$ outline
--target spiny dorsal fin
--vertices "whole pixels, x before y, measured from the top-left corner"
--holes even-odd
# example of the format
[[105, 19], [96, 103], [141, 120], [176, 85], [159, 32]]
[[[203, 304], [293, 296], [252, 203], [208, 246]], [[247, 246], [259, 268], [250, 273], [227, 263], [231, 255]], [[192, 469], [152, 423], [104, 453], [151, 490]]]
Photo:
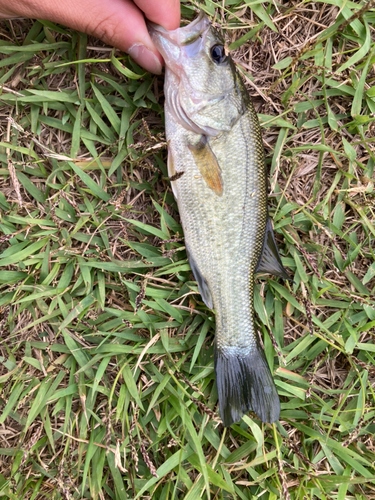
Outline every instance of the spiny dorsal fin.
[[268, 216], [267, 220], [265, 236], [261, 255], [257, 266], [255, 272], [258, 273], [269, 273], [283, 278], [288, 280], [292, 280], [286, 271], [281, 262], [277, 247], [271, 222]]

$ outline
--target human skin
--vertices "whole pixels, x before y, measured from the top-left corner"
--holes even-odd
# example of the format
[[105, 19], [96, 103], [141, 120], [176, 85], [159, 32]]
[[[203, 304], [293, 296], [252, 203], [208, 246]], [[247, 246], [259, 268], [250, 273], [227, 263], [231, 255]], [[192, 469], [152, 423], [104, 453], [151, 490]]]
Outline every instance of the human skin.
[[160, 74], [162, 70], [163, 59], [153, 43], [146, 28], [145, 18], [170, 30], [178, 28], [180, 21], [180, 0], [52, 0], [0, 0], [0, 19], [22, 17], [49, 20], [97, 37], [106, 43], [130, 54], [139, 65], [154, 73]]

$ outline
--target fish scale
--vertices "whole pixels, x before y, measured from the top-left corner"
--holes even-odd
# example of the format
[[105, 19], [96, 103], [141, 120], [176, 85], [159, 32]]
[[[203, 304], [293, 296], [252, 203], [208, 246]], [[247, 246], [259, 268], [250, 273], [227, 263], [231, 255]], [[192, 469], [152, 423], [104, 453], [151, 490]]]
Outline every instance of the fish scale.
[[288, 278], [279, 258], [267, 212], [267, 183], [261, 134], [258, 120], [243, 83], [230, 58], [226, 56], [223, 40], [203, 13], [187, 27], [170, 32], [152, 24], [150, 34], [166, 62], [165, 97], [165, 114], [169, 176], [180, 174], [172, 182], [173, 191], [177, 199], [189, 261], [204, 302], [215, 311], [216, 323], [215, 348], [215, 370], [218, 389], [220, 413], [226, 427], [240, 419], [244, 413], [251, 409], [266, 423], [279, 419], [280, 405], [273, 379], [256, 333], [253, 308], [254, 278], [257, 271], [269, 272]]
[[[266, 204], [265, 170], [262, 150], [259, 146], [261, 140], [259, 128], [252, 126], [251, 111], [243, 115], [228, 135], [224, 144], [216, 145], [214, 139], [211, 143], [212, 150], [218, 159], [219, 164], [226, 165], [222, 172], [223, 178], [224, 192], [222, 197], [217, 197], [207, 186], [202, 178], [197, 179], [199, 172], [193, 158], [187, 158], [185, 136], [184, 131], [176, 128], [173, 121], [167, 121], [167, 132], [176, 170], [185, 172], [175, 183], [178, 187], [178, 204], [187, 244], [198, 265], [209, 285], [216, 314], [217, 329], [216, 338], [217, 345], [244, 346], [248, 349], [254, 344], [254, 334], [251, 297], [253, 289], [254, 271], [261, 252], [266, 221], [264, 208]], [[238, 148], [235, 154], [227, 144], [235, 143]], [[243, 169], [238, 169], [238, 164], [247, 166]], [[205, 225], [200, 222], [209, 221]]]

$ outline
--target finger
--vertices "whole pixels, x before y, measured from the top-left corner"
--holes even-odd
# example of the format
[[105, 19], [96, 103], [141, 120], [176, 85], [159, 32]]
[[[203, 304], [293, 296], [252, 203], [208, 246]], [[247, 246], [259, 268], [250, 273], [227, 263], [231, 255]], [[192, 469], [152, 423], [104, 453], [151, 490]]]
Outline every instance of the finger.
[[162, 26], [168, 30], [172, 30], [177, 29], [180, 25], [180, 0], [134, 0], [135, 3], [139, 8], [145, 14], [146, 18], [153, 22]]
[[[150, 38], [145, 22], [144, 15], [131, 0], [88, 0], [13, 0], [12, 9], [16, 14], [33, 18], [38, 18], [52, 21], [98, 37], [106, 43], [129, 53], [143, 68], [160, 75], [162, 68], [162, 58]], [[4, 0], [0, 0], [0, 5], [4, 3]]]

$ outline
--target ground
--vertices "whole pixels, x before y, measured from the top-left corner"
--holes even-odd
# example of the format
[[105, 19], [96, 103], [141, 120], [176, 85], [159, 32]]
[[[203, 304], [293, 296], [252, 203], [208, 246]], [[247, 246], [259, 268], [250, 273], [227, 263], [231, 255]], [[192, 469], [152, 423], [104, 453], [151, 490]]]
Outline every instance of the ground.
[[223, 33], [259, 114], [269, 174], [269, 204], [282, 259], [295, 281], [287, 283], [267, 275], [257, 281], [255, 301], [259, 330], [281, 399], [281, 420], [274, 425], [264, 424], [252, 413], [225, 431], [219, 417], [213, 367], [214, 314], [203, 305], [187, 261], [179, 216], [167, 176], [163, 113], [163, 78], [147, 74], [127, 57], [96, 40], [48, 22], [23, 20], [5, 21], [0, 25], [0, 161], [0, 496], [12, 499], [127, 499], [308, 499], [361, 500], [375, 498], [375, 395], [374, 224], [375, 2], [332, 0], [316, 2], [183, 1], [183, 22], [194, 17], [196, 8], [204, 9]]

